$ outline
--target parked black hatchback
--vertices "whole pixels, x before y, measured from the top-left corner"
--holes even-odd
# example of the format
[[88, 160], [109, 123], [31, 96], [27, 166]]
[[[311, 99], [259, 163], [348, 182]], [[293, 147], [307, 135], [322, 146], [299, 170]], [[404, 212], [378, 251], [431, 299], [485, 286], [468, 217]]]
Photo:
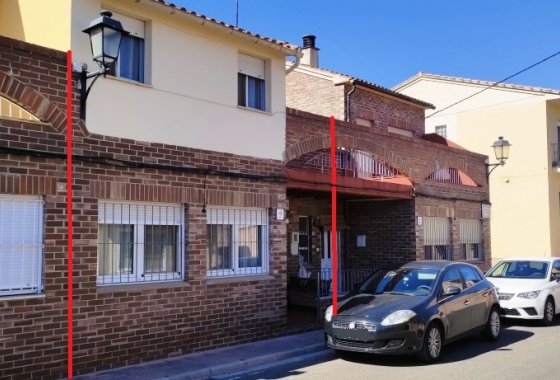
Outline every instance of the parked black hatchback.
[[478, 268], [470, 264], [446, 261], [417, 261], [409, 263], [394, 271], [389, 271], [380, 279], [374, 275], [365, 281], [353, 295], [339, 302], [338, 312], [333, 316], [332, 304], [326, 311], [324, 325], [327, 345], [338, 351], [349, 351], [378, 354], [402, 354], [415, 353], [426, 362], [436, 361], [440, 356], [444, 344], [470, 334], [479, 332], [488, 340], [498, 339], [501, 329], [498, 298], [492, 284], [486, 280]]

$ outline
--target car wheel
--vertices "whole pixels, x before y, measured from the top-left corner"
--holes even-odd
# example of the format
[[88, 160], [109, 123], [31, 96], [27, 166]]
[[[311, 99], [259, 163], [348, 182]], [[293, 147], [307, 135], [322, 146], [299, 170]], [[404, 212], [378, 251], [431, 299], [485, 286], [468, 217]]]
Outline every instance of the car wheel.
[[552, 324], [554, 320], [555, 310], [555, 306], [553, 301], [550, 297], [545, 300], [544, 315], [542, 321], [544, 325], [548, 326]]
[[490, 311], [488, 319], [486, 324], [482, 332], [483, 337], [488, 340], [492, 341], [496, 340], [499, 336], [501, 331], [501, 324], [500, 315], [498, 307], [494, 306]]
[[419, 353], [420, 359], [428, 363], [434, 362], [438, 360], [441, 354], [442, 349], [443, 345], [443, 338], [441, 328], [435, 323], [431, 323], [426, 330], [424, 334], [423, 344]]

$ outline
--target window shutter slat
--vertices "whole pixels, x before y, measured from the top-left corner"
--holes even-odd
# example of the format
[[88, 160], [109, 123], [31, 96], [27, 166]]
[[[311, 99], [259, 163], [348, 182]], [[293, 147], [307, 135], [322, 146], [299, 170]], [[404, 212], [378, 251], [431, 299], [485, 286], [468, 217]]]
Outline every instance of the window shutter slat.
[[239, 72], [253, 77], [265, 80], [265, 64], [264, 60], [254, 57], [240, 53], [238, 57], [238, 62]]

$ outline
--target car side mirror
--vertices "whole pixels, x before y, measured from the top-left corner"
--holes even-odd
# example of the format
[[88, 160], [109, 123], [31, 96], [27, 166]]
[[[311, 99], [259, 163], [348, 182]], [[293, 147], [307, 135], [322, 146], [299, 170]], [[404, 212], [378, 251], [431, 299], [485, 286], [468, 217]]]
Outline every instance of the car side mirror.
[[453, 286], [451, 286], [444, 290], [444, 291], [442, 294], [442, 296], [446, 297], [458, 294], [462, 291], [461, 290], [459, 287]]
[[553, 273], [553, 278], [558, 282], [560, 282], [560, 272], [555, 272], [557, 273]]

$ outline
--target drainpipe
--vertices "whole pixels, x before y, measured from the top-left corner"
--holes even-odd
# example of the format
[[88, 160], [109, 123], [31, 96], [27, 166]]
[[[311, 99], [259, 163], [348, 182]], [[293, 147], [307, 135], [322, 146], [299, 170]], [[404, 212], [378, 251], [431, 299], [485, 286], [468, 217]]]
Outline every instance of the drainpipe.
[[345, 102], [346, 100], [346, 111], [345, 120], [346, 122], [350, 122], [350, 95], [356, 90], [356, 86], [353, 83], [353, 81], [349, 81], [350, 84], [352, 84], [352, 88], [351, 89], [346, 95]]
[[293, 71], [295, 68], [299, 66], [301, 59], [302, 55], [301, 50], [302, 49], [298, 48], [298, 54], [292, 55], [296, 57], [296, 59], [293, 63], [286, 71], [286, 75]]

